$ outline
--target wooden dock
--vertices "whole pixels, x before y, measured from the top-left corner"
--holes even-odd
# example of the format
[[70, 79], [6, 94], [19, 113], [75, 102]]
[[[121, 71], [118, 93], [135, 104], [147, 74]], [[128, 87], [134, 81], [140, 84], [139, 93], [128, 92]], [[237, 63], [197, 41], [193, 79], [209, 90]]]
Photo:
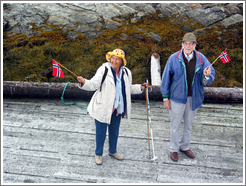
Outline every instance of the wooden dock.
[[[95, 127], [94, 120], [87, 114], [86, 110], [75, 105], [65, 106], [60, 99], [23, 99], [3, 98], [2, 127], [2, 165], [3, 169], [2, 184], [35, 183], [91, 184], [124, 183], [168, 184], [173, 183], [183, 184], [188, 183], [205, 184], [209, 183], [222, 184], [245, 184], [244, 159], [244, 145], [243, 104], [214, 104], [206, 103], [199, 109], [195, 119], [192, 132], [191, 149], [197, 157], [192, 160], [179, 151], [179, 162], [173, 162], [169, 156], [169, 136], [170, 122], [168, 112], [160, 101], [150, 101], [150, 108], [153, 130], [155, 151], [157, 159], [154, 163], [149, 157], [146, 112], [146, 104], [144, 100], [138, 100], [132, 101], [132, 119], [129, 124], [126, 119], [122, 119], [117, 151], [124, 156], [124, 161], [119, 161], [110, 157], [107, 152], [108, 147], [107, 138], [105, 143], [102, 166], [96, 165], [94, 153], [95, 149]], [[79, 105], [87, 106], [87, 102], [76, 100]], [[68, 104], [73, 100], [66, 100]]]

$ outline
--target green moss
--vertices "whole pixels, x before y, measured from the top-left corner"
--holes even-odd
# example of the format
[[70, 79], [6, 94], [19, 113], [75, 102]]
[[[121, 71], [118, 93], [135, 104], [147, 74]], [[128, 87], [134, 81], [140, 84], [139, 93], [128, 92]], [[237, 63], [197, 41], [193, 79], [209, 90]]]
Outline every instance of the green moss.
[[[77, 40], [73, 40], [66, 37], [67, 32], [61, 33], [60, 27], [52, 25], [47, 22], [47, 26], [52, 27], [54, 31], [42, 31], [34, 24], [30, 25], [39, 33], [35, 36], [27, 38], [25, 35], [15, 35], [10, 37], [4, 32], [3, 47], [3, 81], [33, 81], [68, 82], [76, 82], [75, 77], [64, 68], [65, 79], [61, 78], [53, 77], [49, 79], [35, 75], [45, 71], [47, 69], [52, 67], [52, 58], [59, 62], [77, 75], [81, 75], [89, 80], [92, 77], [99, 66], [106, 61], [105, 55], [109, 51], [119, 48], [125, 51], [127, 63], [127, 67], [132, 71], [133, 77], [133, 83], [142, 83], [145, 77], [150, 78], [150, 71], [149, 54], [154, 50], [158, 51], [161, 55], [161, 67], [162, 72], [169, 56], [180, 49], [181, 45], [180, 41], [185, 33], [180, 27], [187, 26], [192, 27], [192, 29], [203, 28], [202, 26], [184, 16], [178, 15], [169, 18], [159, 19], [157, 16], [153, 15], [140, 20], [134, 24], [127, 24], [130, 20], [126, 21], [118, 30], [106, 30], [101, 34], [96, 36], [96, 38], [88, 41], [83, 33], [78, 33]], [[231, 61], [227, 64], [223, 64], [219, 60], [213, 65], [216, 70], [216, 77], [214, 82], [211, 86], [230, 86], [242, 87], [243, 83], [243, 35], [241, 34], [243, 30], [241, 26], [234, 27], [239, 31], [238, 35], [227, 30], [216, 25], [216, 29], [223, 34], [218, 35], [210, 30], [215, 28], [206, 29], [206, 35], [200, 35], [196, 37], [199, 43], [199, 49], [212, 63], [226, 47]], [[162, 39], [158, 42], [152, 39], [147, 33], [152, 32], [159, 34]], [[121, 33], [127, 34], [128, 38], [122, 38]], [[178, 21], [178, 25], [171, 22]], [[72, 30], [72, 27], [66, 30]]]
[[23, 79], [23, 81], [32, 82], [48, 82], [48, 78], [47, 77], [35, 74], [32, 74]]

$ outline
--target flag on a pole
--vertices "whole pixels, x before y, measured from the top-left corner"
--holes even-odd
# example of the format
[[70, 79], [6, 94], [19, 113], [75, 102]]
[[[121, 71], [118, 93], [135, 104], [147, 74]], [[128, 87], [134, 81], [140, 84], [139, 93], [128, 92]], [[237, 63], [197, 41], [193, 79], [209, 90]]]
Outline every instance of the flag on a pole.
[[219, 56], [223, 64], [225, 64], [229, 62], [231, 60], [228, 55], [225, 49]]
[[53, 69], [52, 76], [63, 78], [64, 78], [64, 74], [60, 66], [60, 64], [53, 60], [52, 59], [53, 65]]

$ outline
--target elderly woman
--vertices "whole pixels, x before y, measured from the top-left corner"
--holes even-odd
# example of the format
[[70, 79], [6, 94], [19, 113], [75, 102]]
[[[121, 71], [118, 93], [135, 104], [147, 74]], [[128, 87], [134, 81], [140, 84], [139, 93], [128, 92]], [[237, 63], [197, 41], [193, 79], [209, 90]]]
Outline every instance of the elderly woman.
[[[130, 70], [125, 67], [127, 63], [125, 57], [125, 53], [120, 49], [116, 49], [106, 54], [106, 58], [108, 62], [102, 64], [98, 69], [95, 75], [89, 80], [85, 79], [80, 76], [76, 77], [79, 83], [79, 88], [89, 91], [97, 90], [92, 97], [87, 109], [91, 117], [95, 119], [96, 131], [96, 139], [95, 160], [96, 164], [101, 165], [102, 161], [103, 149], [106, 136], [106, 132], [108, 127], [109, 149], [109, 155], [117, 159], [118, 160], [122, 160], [123, 158], [117, 151], [117, 143], [119, 132], [119, 128], [121, 119], [125, 116], [130, 120], [131, 114], [131, 94], [141, 94], [143, 89], [148, 86], [148, 83], [132, 85], [132, 75]], [[105, 81], [102, 82], [103, 76], [105, 76]]]

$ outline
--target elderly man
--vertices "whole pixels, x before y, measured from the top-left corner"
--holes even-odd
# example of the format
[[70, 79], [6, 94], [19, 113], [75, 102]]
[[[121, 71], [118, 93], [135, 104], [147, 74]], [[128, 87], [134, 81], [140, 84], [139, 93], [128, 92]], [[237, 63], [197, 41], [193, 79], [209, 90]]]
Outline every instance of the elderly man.
[[[162, 77], [161, 91], [164, 103], [164, 105], [169, 112], [170, 119], [171, 123], [170, 132], [170, 158], [174, 161], [178, 161], [178, 151], [184, 152], [187, 156], [191, 158], [195, 158], [194, 153], [190, 150], [191, 132], [193, 121], [198, 109], [202, 104], [204, 99], [204, 86], [208, 86], [213, 82], [215, 75], [215, 71], [206, 57], [201, 53], [195, 50], [196, 44], [197, 44], [196, 37], [193, 33], [186, 33], [183, 38], [182, 43], [182, 49], [175, 53], [170, 56], [165, 67]], [[180, 143], [179, 141], [179, 132], [182, 120], [184, 121], [183, 125], [182, 136]]]

